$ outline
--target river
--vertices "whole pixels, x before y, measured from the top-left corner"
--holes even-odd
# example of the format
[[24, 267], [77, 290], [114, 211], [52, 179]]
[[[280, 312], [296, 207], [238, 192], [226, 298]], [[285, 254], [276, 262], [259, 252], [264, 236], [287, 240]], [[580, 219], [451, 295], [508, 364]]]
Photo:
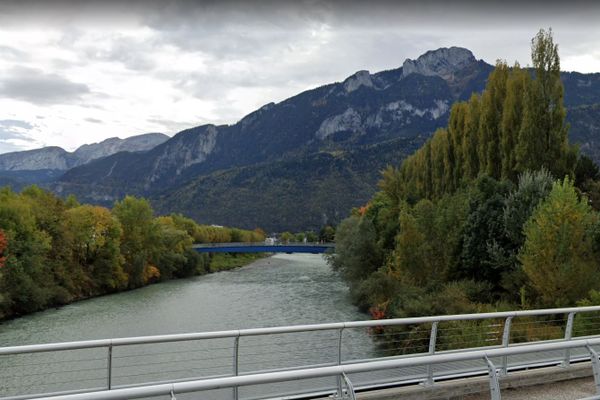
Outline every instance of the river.
[[[349, 301], [347, 287], [336, 273], [332, 272], [321, 255], [279, 254], [255, 262], [243, 268], [187, 279], [170, 281], [127, 292], [90, 299], [59, 308], [37, 313], [0, 324], [0, 346], [178, 333], [331, 322], [366, 319]], [[219, 339], [208, 344], [187, 342], [152, 346], [152, 351], [140, 346], [114, 350], [112, 386], [189, 377], [229, 374], [231, 369], [231, 339]], [[68, 352], [68, 356], [44, 353], [0, 358], [0, 396], [104, 386], [106, 379], [106, 348]], [[296, 334], [292, 337], [266, 338], [249, 338], [240, 344], [240, 373], [266, 369], [335, 361], [337, 350], [336, 332], [312, 334]], [[357, 352], [367, 358], [375, 352], [367, 332], [355, 332], [344, 338], [345, 353]]]

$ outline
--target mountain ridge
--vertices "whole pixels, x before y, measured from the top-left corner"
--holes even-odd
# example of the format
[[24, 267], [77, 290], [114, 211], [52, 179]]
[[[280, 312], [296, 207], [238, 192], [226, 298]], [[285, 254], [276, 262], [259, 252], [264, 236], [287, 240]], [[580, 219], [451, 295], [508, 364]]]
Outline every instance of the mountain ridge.
[[[452, 104], [482, 91], [493, 66], [479, 60], [466, 48], [450, 47], [428, 52], [414, 60], [408, 59], [399, 68], [376, 72], [358, 71], [345, 79], [299, 93], [278, 103], [268, 103], [230, 125], [203, 125], [182, 131], [145, 153], [117, 153], [70, 169], [59, 179], [46, 185], [61, 195], [74, 194], [83, 200], [108, 205], [128, 194], [148, 197], [161, 214], [177, 211], [196, 218], [201, 222], [252, 228], [259, 226], [271, 231], [314, 229], [325, 219], [335, 224], [350, 208], [364, 204], [376, 189], [379, 171], [389, 164], [397, 164], [426, 140], [436, 129], [446, 125]], [[561, 75], [565, 88], [565, 103], [570, 110], [571, 140], [580, 143], [583, 151], [598, 161], [600, 157], [600, 141], [593, 135], [600, 130], [600, 121], [594, 114], [600, 104], [600, 74], [566, 73]], [[348, 179], [349, 184], [337, 182], [333, 177]], [[318, 204], [313, 201], [312, 193], [321, 200]], [[326, 210], [324, 219], [319, 209]], [[287, 171], [283, 177], [278, 170]]]
[[108, 138], [98, 143], [86, 144], [82, 145], [72, 152], [69, 152], [58, 146], [49, 146], [37, 149], [6, 153], [0, 154], [0, 171], [49, 170], [67, 170], [76, 166], [84, 164], [92, 160], [113, 154], [122, 151], [146, 151], [169, 139], [169, 136], [159, 133], [149, 133], [133, 136], [123, 139], [116, 137]]

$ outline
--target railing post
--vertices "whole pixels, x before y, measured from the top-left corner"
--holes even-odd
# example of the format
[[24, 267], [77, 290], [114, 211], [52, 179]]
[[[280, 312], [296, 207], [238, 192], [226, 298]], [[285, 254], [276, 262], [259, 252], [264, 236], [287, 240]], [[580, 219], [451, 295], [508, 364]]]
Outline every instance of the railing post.
[[[563, 340], [568, 341], [572, 339], [572, 334], [575, 312], [572, 312], [568, 314], [567, 323], [565, 330], [565, 335]], [[561, 366], [566, 368], [570, 366], [570, 349], [566, 349], [565, 352], [564, 359], [561, 365]]]
[[586, 346], [590, 353], [593, 371], [594, 378], [596, 389], [596, 393], [600, 395], [600, 361], [598, 353], [589, 345]]
[[495, 365], [492, 362], [486, 355], [485, 358], [486, 363], [487, 363], [490, 381], [490, 396], [491, 400], [501, 400], [501, 394], [500, 390], [499, 381]]
[[107, 389], [111, 391], [112, 383], [112, 343], [108, 345], [107, 365]]
[[348, 377], [345, 373], [342, 373], [341, 377], [345, 382], [347, 389], [347, 396], [349, 400], [356, 400], [356, 395], [355, 390], [352, 383]]
[[[338, 330], [338, 339], [337, 366], [341, 365], [342, 361], [342, 352], [343, 332], [344, 328], [343, 327]], [[337, 395], [340, 400], [343, 396], [343, 377], [338, 375], [337, 380]]]
[[[437, 338], [438, 324], [440, 322], [436, 321], [432, 323], [429, 344], [428, 353], [431, 355], [435, 354]], [[430, 386], [434, 384], [433, 373], [433, 365], [429, 364], [427, 367], [427, 379], [422, 383], [426, 386]]]
[[[236, 336], [234, 340], [233, 355], [233, 376], [238, 376], [239, 372], [239, 336], [240, 335]], [[239, 387], [235, 386], [231, 389], [233, 389], [233, 400], [238, 400], [238, 388]]]
[[[514, 316], [510, 316], [505, 319], [502, 340], [502, 347], [508, 347], [510, 343], [510, 338], [511, 328], [513, 317]], [[502, 359], [501, 375], [503, 376], [507, 375], [508, 360], [508, 356], [503, 356]]]

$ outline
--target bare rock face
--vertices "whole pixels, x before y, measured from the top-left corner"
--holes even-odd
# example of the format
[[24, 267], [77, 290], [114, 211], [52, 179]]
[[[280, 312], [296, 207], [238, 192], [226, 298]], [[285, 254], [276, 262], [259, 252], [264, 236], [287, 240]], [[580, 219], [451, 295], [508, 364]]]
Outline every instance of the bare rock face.
[[123, 151], [137, 152], [149, 150], [169, 139], [169, 137], [161, 133], [147, 133], [149, 134], [138, 135], [123, 139], [115, 137], [107, 139], [99, 143], [88, 144], [80, 146], [73, 154], [78, 160], [78, 166], [93, 160]]
[[204, 162], [209, 155], [213, 152], [216, 144], [218, 132], [218, 128], [213, 125], [207, 125], [198, 130], [192, 129], [181, 133], [180, 140], [174, 140], [167, 143], [161, 149], [161, 151], [154, 160], [151, 173], [148, 179], [147, 184], [157, 181], [174, 172], [177, 175], [190, 166]]
[[343, 84], [344, 89], [348, 93], [352, 92], [362, 86], [369, 87], [373, 87], [374, 85], [371, 78], [369, 71], [363, 70], [357, 72], [353, 75], [346, 79]]
[[82, 146], [71, 153], [59, 147], [46, 147], [38, 149], [26, 151], [6, 153], [0, 155], [0, 171], [24, 171], [47, 170], [60, 170], [64, 171], [96, 159], [108, 156], [123, 151], [136, 152], [147, 151], [168, 140], [169, 136], [159, 133], [151, 133], [131, 137], [124, 139], [116, 138], [110, 138], [101, 142]]
[[429, 76], [438, 76], [447, 81], [453, 80], [454, 74], [464, 69], [477, 62], [472, 52], [467, 49], [458, 47], [449, 47], [426, 52], [415, 60], [407, 59], [403, 64], [403, 78], [414, 73]]
[[65, 170], [74, 166], [74, 161], [69, 153], [60, 147], [46, 147], [39, 149], [31, 150], [27, 151], [13, 152], [0, 155], [0, 170], [8, 171], [31, 170], [40, 170], [44, 169]]

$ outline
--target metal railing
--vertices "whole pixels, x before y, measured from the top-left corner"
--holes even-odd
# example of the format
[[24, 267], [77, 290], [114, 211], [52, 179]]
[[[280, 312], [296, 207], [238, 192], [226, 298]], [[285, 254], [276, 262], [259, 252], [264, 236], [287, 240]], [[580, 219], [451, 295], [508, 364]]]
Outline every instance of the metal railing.
[[355, 399], [354, 388], [348, 375], [383, 370], [397, 369], [418, 366], [425, 366], [468, 361], [478, 361], [482, 370], [487, 369], [490, 382], [490, 394], [492, 400], [501, 400], [501, 396], [497, 366], [492, 360], [512, 356], [547, 352], [552, 351], [564, 351], [576, 349], [584, 349], [589, 352], [594, 374], [596, 391], [600, 396], [600, 360], [598, 354], [592, 346], [600, 346], [600, 338], [594, 338], [550, 343], [530, 344], [512, 348], [506, 348], [483, 350], [473, 350], [447, 354], [437, 354], [399, 359], [383, 360], [334, 366], [265, 373], [252, 374], [244, 376], [238, 376], [145, 386], [136, 388], [119, 389], [99, 392], [47, 397], [40, 400], [120, 400], [158, 396], [170, 396], [173, 400], [177, 394], [191, 393], [226, 388], [238, 388], [244, 386], [266, 384], [324, 377], [341, 377], [346, 384], [347, 390], [340, 396], [351, 399]]
[[[143, 385], [252, 374], [270, 371], [282, 371], [370, 362], [386, 358], [427, 357], [443, 352], [447, 354], [470, 348], [498, 349], [519, 346], [522, 342], [569, 341], [575, 337], [600, 335], [600, 306], [535, 310], [347, 322], [137, 337], [17, 346], [0, 348], [0, 394], [5, 399], [33, 398], [51, 392], [59, 394], [119, 389]], [[433, 364], [415, 364], [403, 373], [368, 374], [355, 381], [360, 388], [393, 383], [415, 383], [434, 384], [436, 379], [481, 373], [480, 364], [460, 364], [434, 368]], [[587, 353], [572, 353], [570, 346], [563, 350], [532, 359], [518, 358], [509, 359], [507, 352], [497, 363], [501, 374], [507, 374], [509, 369], [530, 365], [550, 365], [559, 362], [567, 367], [571, 361], [589, 358]], [[342, 393], [344, 380], [337, 374], [335, 383], [323, 382], [324, 389]], [[237, 400], [239, 395], [234, 386], [233, 398]], [[85, 351], [86, 358], [75, 357]], [[294, 394], [307, 389], [298, 387]], [[34, 357], [44, 355], [43, 360]]]

